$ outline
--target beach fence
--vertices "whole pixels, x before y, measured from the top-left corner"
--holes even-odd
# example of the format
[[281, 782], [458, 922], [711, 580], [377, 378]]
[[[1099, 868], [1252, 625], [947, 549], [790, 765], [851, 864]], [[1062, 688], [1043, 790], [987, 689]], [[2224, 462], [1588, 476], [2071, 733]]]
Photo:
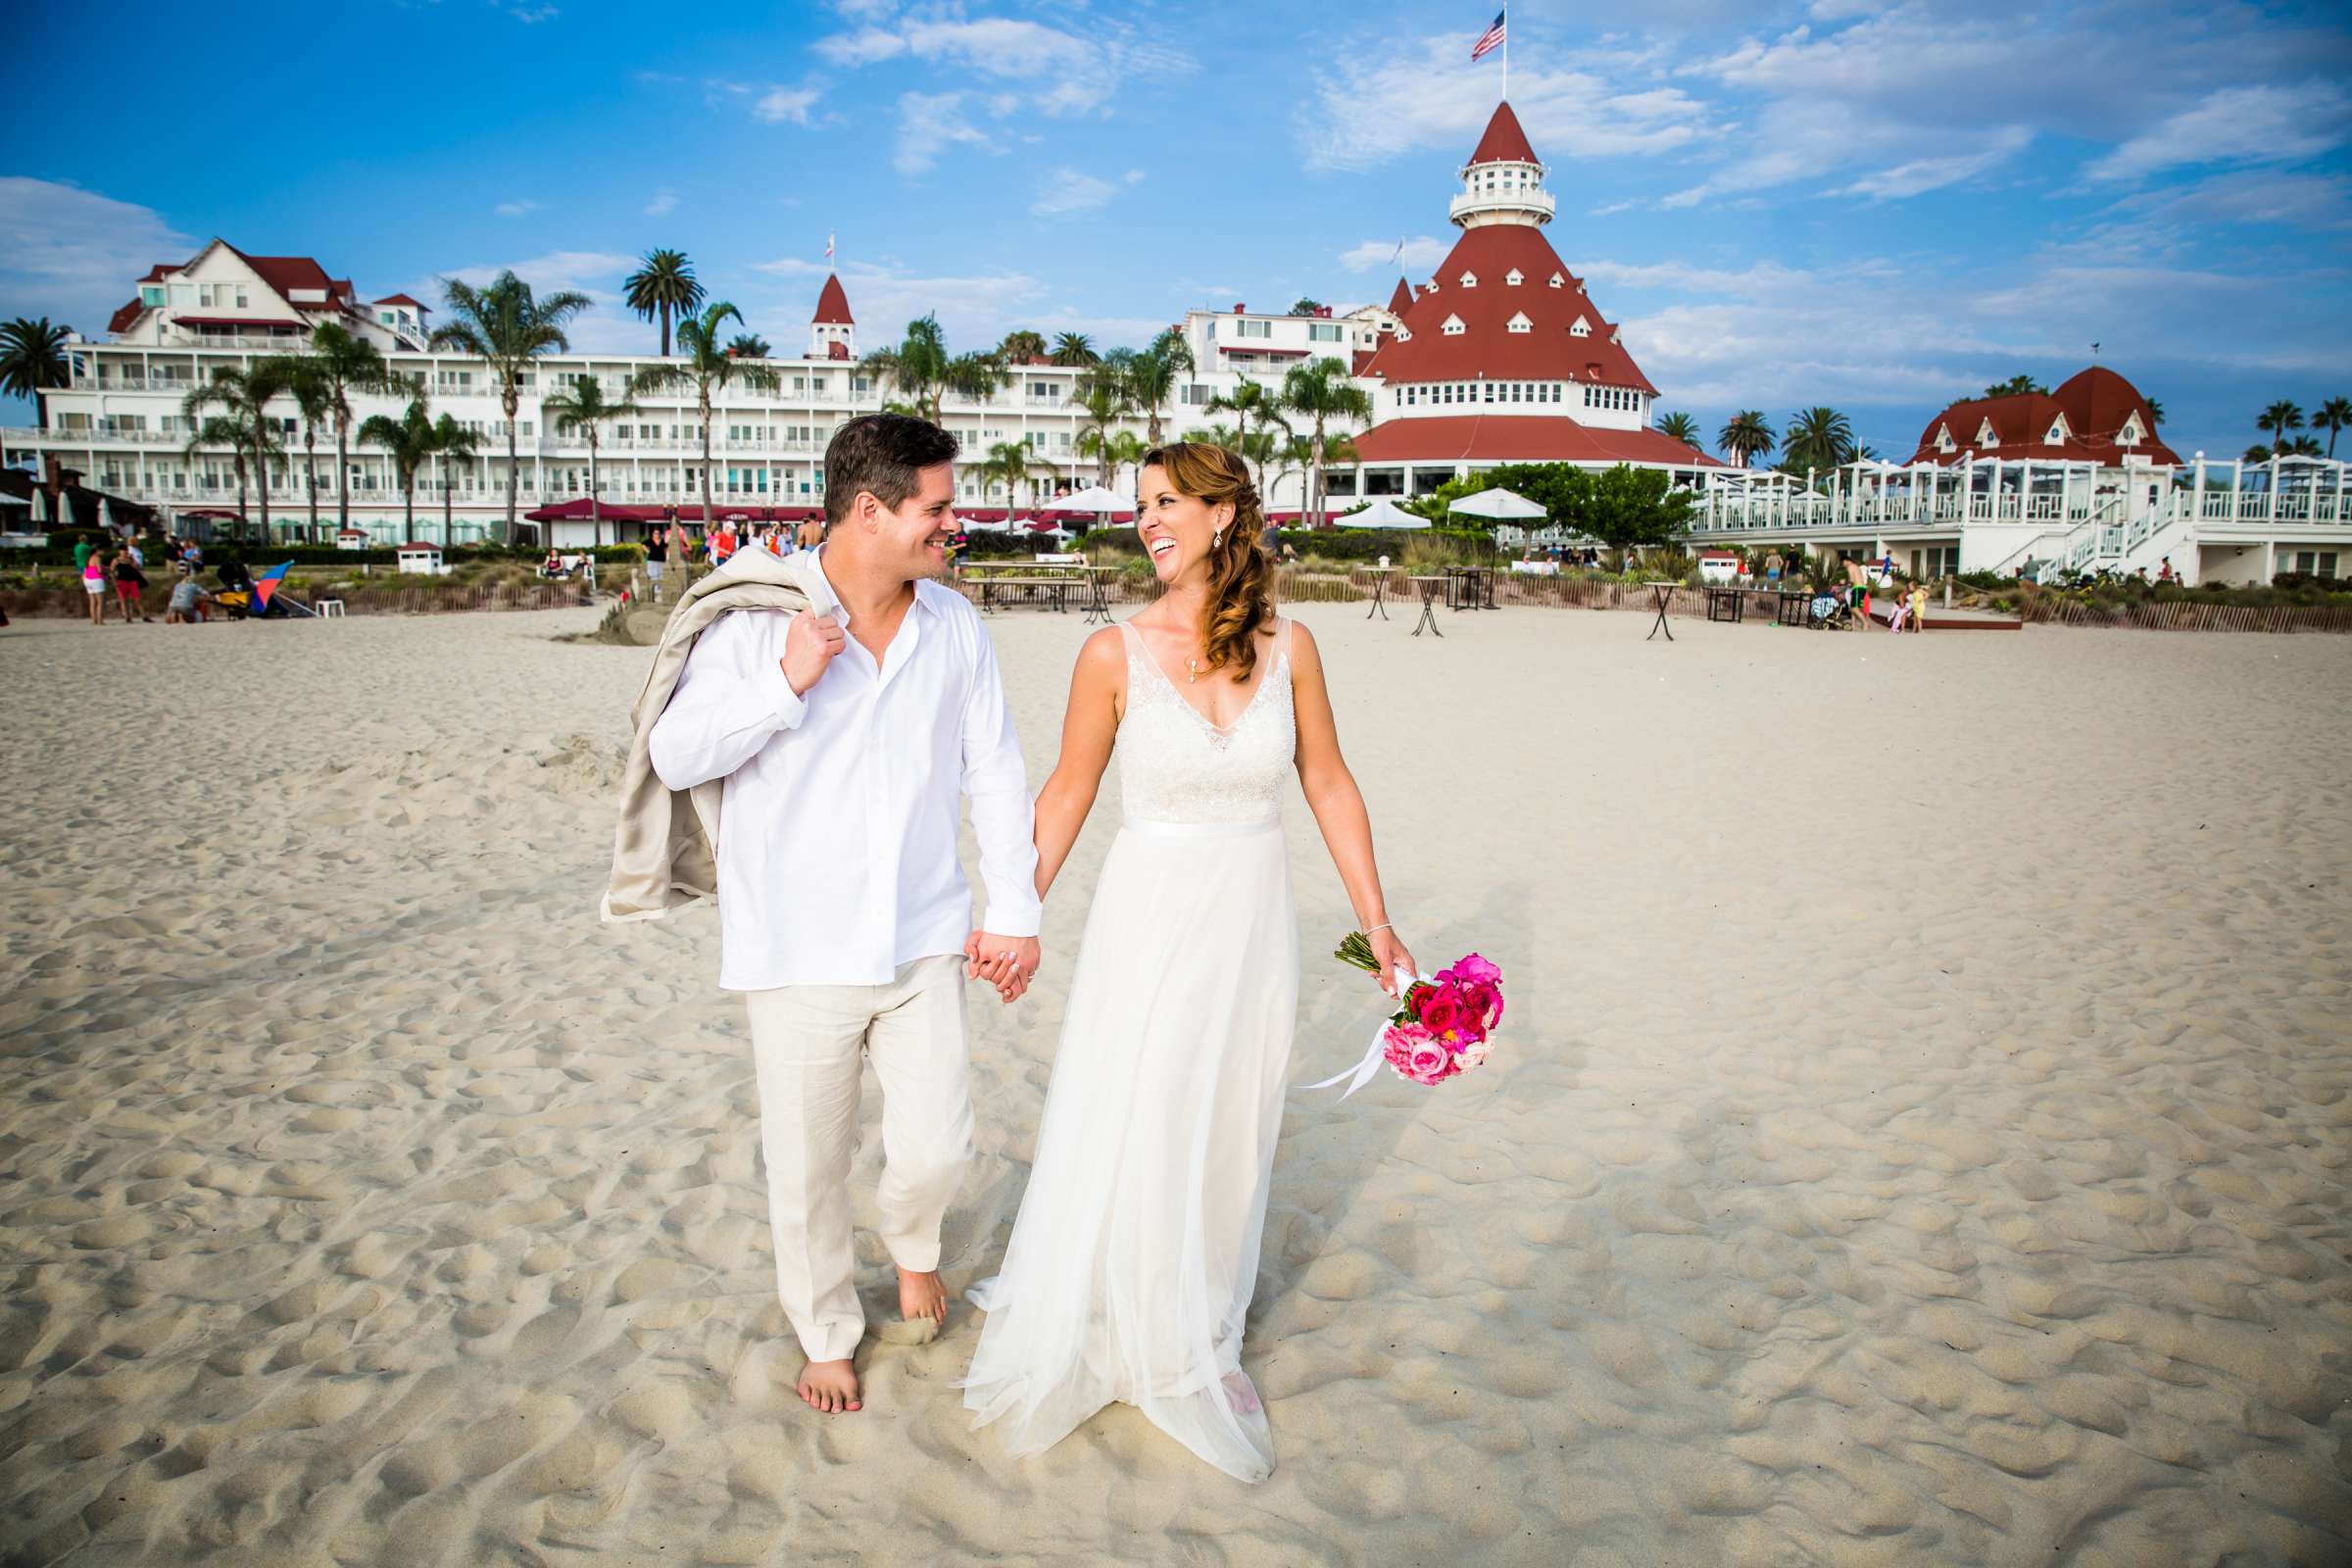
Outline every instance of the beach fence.
[[2101, 605], [2074, 599], [2040, 596], [2014, 612], [2023, 620], [2034, 623], [2111, 628], [2278, 633], [2319, 632], [2352, 633], [2352, 606], [2234, 606], [2184, 602]]

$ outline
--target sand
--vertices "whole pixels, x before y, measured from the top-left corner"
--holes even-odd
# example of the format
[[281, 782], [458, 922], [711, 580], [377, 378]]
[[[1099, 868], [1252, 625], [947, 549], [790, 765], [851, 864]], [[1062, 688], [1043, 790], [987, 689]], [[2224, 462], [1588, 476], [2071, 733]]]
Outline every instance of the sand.
[[[0, 838], [0, 1539], [11, 1565], [955, 1562], [2312, 1565], [2352, 1561], [2352, 1232], [2346, 1206], [2352, 639], [2055, 631], [1903, 639], [1677, 622], [1671, 647], [1633, 615], [1537, 609], [1446, 617], [1443, 642], [1343, 606], [1311, 606], [1402, 932], [1432, 963], [1477, 947], [1505, 968], [1511, 1011], [1493, 1066], [1433, 1091], [1384, 1077], [1344, 1104], [1300, 1095], [1286, 1121], [1248, 1354], [1277, 1436], [1274, 1478], [1248, 1489], [1114, 1408], [1039, 1461], [1009, 1462], [970, 1430], [955, 1390], [980, 1322], [961, 1302], [936, 1344], [865, 1346], [866, 1410], [826, 1420], [792, 1395], [800, 1358], [775, 1300], [741, 1005], [714, 991], [714, 917], [608, 929], [595, 924], [624, 714], [649, 655], [557, 640], [595, 611], [185, 628], [25, 621], [0, 635], [0, 719], [12, 741]], [[946, 1236], [952, 1288], [993, 1269], [1023, 1186], [1084, 906], [1116, 813], [1112, 788], [1048, 912], [1048, 968], [1019, 1009], [973, 1003], [979, 1154]], [[994, 622], [1035, 779], [1050, 765], [1079, 616], [1018, 612]], [[1365, 978], [1313, 958], [1305, 978], [1296, 1081], [1348, 1061], [1379, 1000]], [[1296, 799], [1292, 842], [1310, 955], [1349, 923], [1337, 880]], [[861, 1235], [862, 1287], [876, 1321], [896, 1302], [883, 1252]], [[869, 1078], [857, 1212], [870, 1226], [878, 1099]]]

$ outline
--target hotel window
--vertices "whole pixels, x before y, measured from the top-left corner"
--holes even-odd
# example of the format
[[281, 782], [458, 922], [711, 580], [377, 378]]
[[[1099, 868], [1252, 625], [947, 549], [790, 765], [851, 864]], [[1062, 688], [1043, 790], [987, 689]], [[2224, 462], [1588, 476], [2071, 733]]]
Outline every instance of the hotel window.
[[1532, 331], [1532, 320], [1523, 313], [1516, 313], [1506, 324], [1507, 331], [1514, 334], [1526, 334]]
[[1556, 271], [1548, 279], [1548, 286], [1555, 289], [1562, 288], [1564, 284], [1564, 280], [1561, 274]]
[[1570, 327], [1571, 335], [1582, 338], [1591, 336], [1591, 327], [1586, 318], [1580, 315]]
[[1310, 322], [1308, 328], [1308, 341], [1313, 342], [1338, 342], [1342, 340], [1342, 328], [1338, 322]]
[[1504, 280], [1507, 286], [1518, 287], [1524, 282], [1524, 274], [1514, 267], [1506, 275]]
[[818, 395], [825, 395], [827, 388], [827, 377], [821, 373], [809, 377], [809, 389], [811, 393]]
[[164, 286], [151, 284], [140, 286], [140, 300], [143, 308], [152, 309], [162, 308], [166, 302], [166, 290]]
[[1271, 335], [1271, 321], [1243, 319], [1237, 322], [1237, 337], [1245, 339], [1249, 338], [1269, 339]]
[[1477, 284], [1477, 278], [1474, 272], [1465, 270], [1458, 280], [1461, 286], [1465, 288], [1474, 288]]
[[1462, 335], [1466, 330], [1466, 326], [1458, 317], [1449, 315], [1443, 324], [1442, 330], [1445, 335]]

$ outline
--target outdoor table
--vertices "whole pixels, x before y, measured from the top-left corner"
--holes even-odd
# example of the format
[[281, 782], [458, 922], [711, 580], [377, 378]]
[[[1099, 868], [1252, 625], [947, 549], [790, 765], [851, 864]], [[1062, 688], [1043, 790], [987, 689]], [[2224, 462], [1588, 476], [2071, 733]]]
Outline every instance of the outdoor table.
[[1447, 587], [1451, 580], [1449, 573], [1429, 575], [1413, 575], [1408, 579], [1419, 588], [1423, 603], [1423, 612], [1412, 633], [1416, 638], [1425, 628], [1439, 636], [1443, 636], [1434, 616], [1434, 605], [1440, 592]]
[[1707, 619], [1712, 622], [1720, 620], [1738, 623], [1743, 619], [1744, 590], [1734, 587], [1710, 586], [1706, 589], [1707, 603]]
[[1385, 586], [1391, 575], [1389, 568], [1371, 567], [1356, 567], [1351, 569], [1350, 576], [1370, 575], [1373, 601], [1365, 618], [1370, 619], [1376, 614], [1383, 619], [1390, 618], [1385, 608]]
[[1811, 595], [1810, 590], [1783, 588], [1773, 590], [1776, 600], [1776, 623], [1783, 625], [1803, 626], [1807, 624]]
[[1447, 585], [1448, 609], [1461, 610], [1494, 609], [1493, 583], [1494, 573], [1490, 568], [1474, 566], [1449, 566], [1445, 569]]
[[1114, 566], [1091, 564], [1080, 568], [1085, 573], [1089, 592], [1084, 623], [1093, 624], [1099, 621], [1106, 625], [1113, 621], [1104, 587], [1105, 577], [1121, 568]]
[[1656, 618], [1644, 641], [1653, 639], [1659, 630], [1664, 630], [1670, 642], [1674, 640], [1667, 618], [1668, 607], [1672, 592], [1681, 584], [1667, 580], [1651, 580], [1642, 584], [1652, 591], [1657, 613]]

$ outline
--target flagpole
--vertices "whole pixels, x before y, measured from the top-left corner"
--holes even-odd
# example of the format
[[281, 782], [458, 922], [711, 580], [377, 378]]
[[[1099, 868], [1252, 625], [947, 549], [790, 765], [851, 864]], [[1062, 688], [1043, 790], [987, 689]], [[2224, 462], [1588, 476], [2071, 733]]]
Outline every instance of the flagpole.
[[1508, 74], [1510, 50], [1507, 12], [1507, 3], [1502, 9], [1504, 24], [1502, 46], [1502, 101], [1507, 103], [1508, 93]]

